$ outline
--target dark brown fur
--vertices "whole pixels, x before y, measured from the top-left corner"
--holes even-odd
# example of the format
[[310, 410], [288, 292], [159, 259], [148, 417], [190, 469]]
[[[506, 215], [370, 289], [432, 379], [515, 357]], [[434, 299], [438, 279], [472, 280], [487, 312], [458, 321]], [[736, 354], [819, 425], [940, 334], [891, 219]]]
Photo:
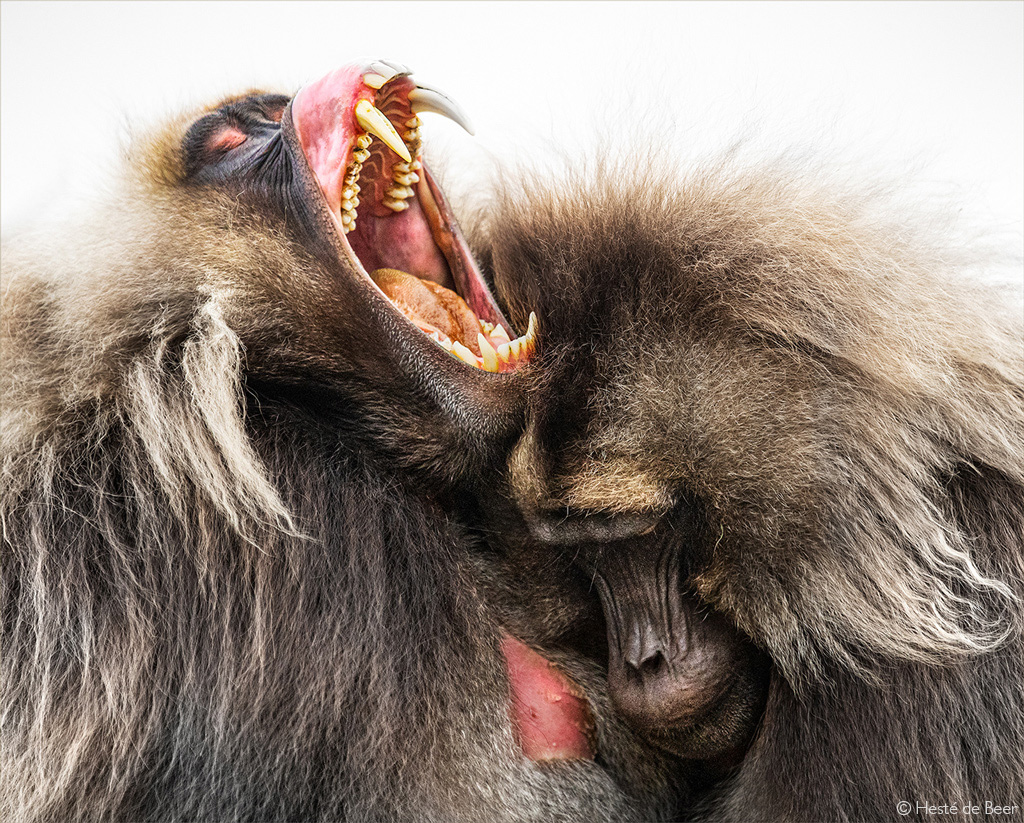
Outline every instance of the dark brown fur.
[[[515, 506], [500, 529], [493, 521], [498, 501], [488, 501], [483, 525], [505, 549], [493, 596], [525, 610], [536, 639], [602, 658], [601, 613], [579, 552], [598, 522], [613, 538], [605, 550], [629, 552], [631, 524], [655, 523], [682, 555], [685, 578], [697, 596], [768, 654], [772, 668], [768, 701], [756, 736], [741, 765], [711, 787], [690, 812], [706, 820], [896, 820], [898, 802], [1023, 804], [1024, 792], [1024, 345], [1018, 296], [987, 288], [971, 277], [972, 260], [961, 251], [943, 249], [873, 196], [819, 184], [787, 165], [747, 170], [732, 162], [694, 174], [632, 154], [627, 163], [597, 162], [559, 182], [537, 175], [507, 180], [476, 236], [505, 299], [536, 309], [540, 320], [541, 381], [531, 397], [527, 427], [509, 462], [504, 487]], [[699, 521], [679, 528], [680, 506]]]
[[369, 319], [353, 315], [319, 256], [292, 221], [252, 196], [184, 185], [180, 148], [185, 118], [129, 151], [124, 185], [80, 224], [40, 238], [20, 238], [3, 249], [2, 742], [0, 749], [0, 817], [7, 821], [453, 820], [644, 820], [668, 814], [679, 791], [674, 767], [633, 736], [603, 703], [600, 671], [578, 655], [559, 658], [593, 698], [604, 761], [539, 766], [524, 759], [513, 737], [498, 626], [479, 597], [466, 558], [470, 544], [444, 500], [497, 460], [522, 416], [513, 393], [497, 399], [488, 418], [469, 412], [456, 380], [441, 388], [404, 371]]

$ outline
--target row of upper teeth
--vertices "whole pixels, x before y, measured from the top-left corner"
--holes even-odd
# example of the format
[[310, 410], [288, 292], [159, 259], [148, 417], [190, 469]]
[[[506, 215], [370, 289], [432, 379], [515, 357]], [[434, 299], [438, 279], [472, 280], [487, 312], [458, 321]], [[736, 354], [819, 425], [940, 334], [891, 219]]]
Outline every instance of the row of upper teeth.
[[[528, 359], [536, 350], [536, 337], [538, 325], [536, 315], [531, 312], [527, 333], [511, 341], [507, 332], [499, 323], [495, 326], [485, 321], [480, 321], [482, 327], [487, 333], [487, 337], [482, 333], [478, 335], [478, 343], [483, 356], [476, 355], [460, 341], [451, 341], [436, 332], [430, 333], [430, 337], [453, 355], [469, 365], [488, 372], [502, 372], [502, 366], [513, 366], [522, 360]], [[494, 346], [493, 342], [501, 339], [507, 341]]]
[[[370, 156], [368, 150], [374, 136], [379, 139], [403, 160], [392, 167], [392, 184], [385, 190], [382, 204], [396, 213], [406, 210], [415, 194], [414, 186], [421, 179], [417, 173], [422, 167], [418, 157], [421, 145], [419, 113], [427, 111], [441, 114], [455, 121], [472, 134], [473, 129], [466, 115], [456, 103], [441, 92], [424, 86], [418, 86], [409, 92], [408, 99], [413, 116], [404, 123], [405, 131], [400, 135], [387, 117], [368, 100], [362, 99], [355, 104], [354, 115], [357, 122], [366, 132], [357, 139], [358, 148], [353, 152], [353, 161], [347, 169], [342, 189], [340, 215], [343, 233], [347, 233], [356, 227], [359, 188], [358, 181], [363, 162]], [[378, 90], [387, 82], [402, 73], [409, 74], [407, 68], [382, 61], [371, 63], [371, 71], [363, 76], [365, 86]]]

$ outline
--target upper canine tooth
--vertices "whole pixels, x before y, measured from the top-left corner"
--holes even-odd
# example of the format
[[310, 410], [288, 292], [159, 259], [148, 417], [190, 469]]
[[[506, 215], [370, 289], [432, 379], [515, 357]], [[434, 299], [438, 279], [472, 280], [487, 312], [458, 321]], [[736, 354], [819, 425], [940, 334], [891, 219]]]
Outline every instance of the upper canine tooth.
[[470, 134], [474, 134], [474, 129], [468, 117], [456, 102], [440, 91], [418, 84], [417, 88], [410, 91], [408, 96], [411, 111], [416, 114], [424, 112], [431, 112], [440, 114], [456, 122]]
[[482, 333], [478, 333], [478, 343], [482, 352], [483, 366], [486, 371], [492, 372], [496, 372], [498, 367], [498, 361], [497, 352], [487, 339]]
[[377, 137], [407, 162], [411, 162], [412, 158], [406, 146], [399, 135], [385, 115], [367, 100], [363, 99], [356, 104], [354, 112], [357, 121], [364, 130]]
[[500, 338], [506, 341], [510, 341], [510, 338], [507, 332], [499, 322], [493, 328], [490, 332], [492, 337]]

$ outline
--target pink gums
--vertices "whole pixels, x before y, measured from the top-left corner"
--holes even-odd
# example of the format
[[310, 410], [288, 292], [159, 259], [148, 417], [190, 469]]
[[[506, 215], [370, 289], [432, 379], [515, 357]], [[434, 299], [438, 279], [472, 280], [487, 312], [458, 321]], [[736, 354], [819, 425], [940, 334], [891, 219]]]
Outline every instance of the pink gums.
[[501, 639], [501, 648], [506, 660], [512, 699], [512, 719], [518, 740], [525, 756], [536, 761], [583, 759], [592, 760], [595, 756], [593, 715], [582, 691], [561, 669], [518, 640], [506, 635]]
[[376, 92], [362, 82], [362, 77], [369, 70], [360, 64], [349, 64], [301, 89], [292, 101], [291, 116], [296, 132], [311, 168], [316, 175], [329, 207], [335, 213], [340, 207], [341, 193], [354, 136], [363, 132], [355, 120], [354, 107], [360, 99], [372, 100]]

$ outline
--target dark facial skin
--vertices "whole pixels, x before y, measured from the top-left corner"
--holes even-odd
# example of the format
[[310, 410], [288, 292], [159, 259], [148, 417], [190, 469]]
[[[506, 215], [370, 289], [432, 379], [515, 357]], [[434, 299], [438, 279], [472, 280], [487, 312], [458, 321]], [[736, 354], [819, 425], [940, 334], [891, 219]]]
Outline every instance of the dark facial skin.
[[693, 765], [700, 776], [714, 777], [736, 766], [750, 744], [765, 706], [769, 670], [764, 655], [722, 615], [699, 601], [687, 584], [690, 551], [705, 540], [698, 506], [683, 503], [659, 518], [588, 516], [574, 512], [523, 517], [515, 504], [491, 498], [485, 507], [491, 544], [499, 550], [489, 558], [493, 599], [510, 614], [509, 622], [537, 644], [561, 646], [599, 661], [607, 668], [609, 694], [618, 712], [646, 742]]

